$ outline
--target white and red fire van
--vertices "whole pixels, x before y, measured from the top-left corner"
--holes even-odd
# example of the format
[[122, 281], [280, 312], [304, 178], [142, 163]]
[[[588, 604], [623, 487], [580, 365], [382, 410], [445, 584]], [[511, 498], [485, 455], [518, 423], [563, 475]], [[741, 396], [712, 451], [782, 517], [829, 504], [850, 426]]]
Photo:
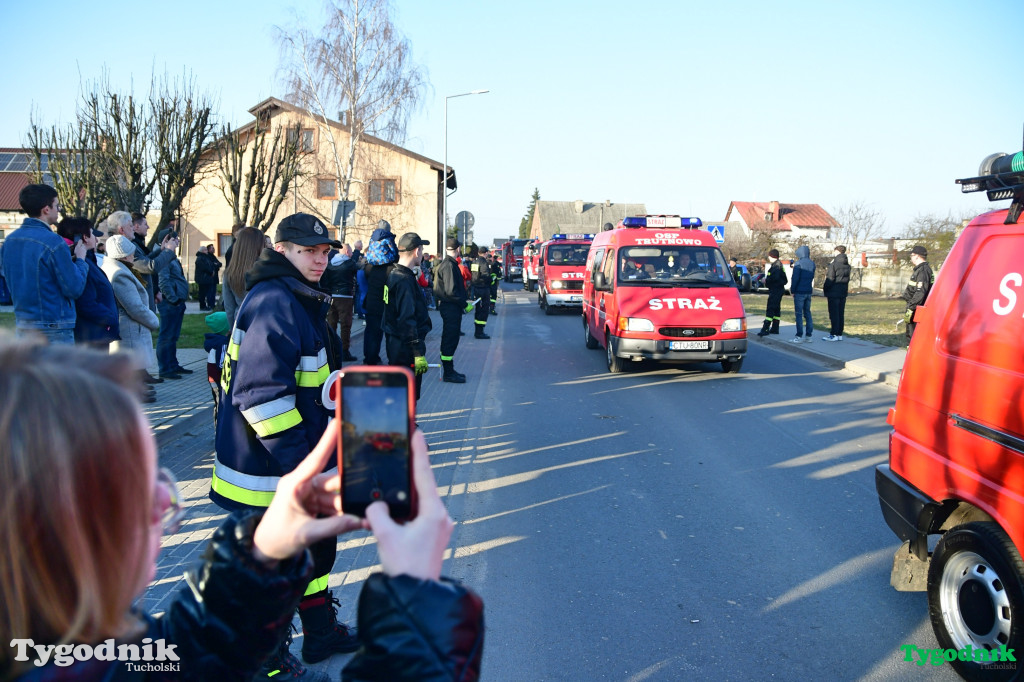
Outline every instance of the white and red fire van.
[[590, 248], [583, 281], [583, 324], [587, 348], [605, 347], [609, 372], [621, 372], [626, 362], [651, 360], [675, 363], [720, 362], [725, 372], [739, 372], [747, 347], [746, 320], [740, 293], [724, 257], [711, 233], [701, 229], [701, 219], [668, 215], [627, 217], [614, 229], [597, 234]]
[[541, 244], [540, 253], [538, 257], [538, 301], [541, 308], [549, 315], [559, 308], [582, 308], [584, 274], [588, 253], [594, 234], [555, 234], [551, 239]]

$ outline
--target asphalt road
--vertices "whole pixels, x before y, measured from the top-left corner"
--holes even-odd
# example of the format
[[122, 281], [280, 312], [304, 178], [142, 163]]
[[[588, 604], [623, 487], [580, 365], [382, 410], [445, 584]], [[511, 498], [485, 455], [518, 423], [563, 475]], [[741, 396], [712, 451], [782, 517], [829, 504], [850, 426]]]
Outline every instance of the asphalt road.
[[742, 373], [727, 376], [714, 364], [608, 374], [602, 351], [586, 351], [578, 314], [545, 315], [533, 305], [511, 303], [532, 296], [506, 285], [507, 299], [498, 325], [488, 325], [494, 337], [467, 426], [475, 436], [445, 467], [454, 466], [447, 504], [458, 524], [454, 538], [456, 558], [445, 567], [484, 595], [487, 619], [484, 677], [491, 680], [569, 680], [958, 679], [947, 666], [925, 668], [904, 660], [903, 644], [934, 648], [924, 593], [896, 593], [889, 585], [891, 557], [898, 544], [880, 516], [872, 468], [887, 458], [886, 412], [895, 399], [892, 388], [752, 343]]

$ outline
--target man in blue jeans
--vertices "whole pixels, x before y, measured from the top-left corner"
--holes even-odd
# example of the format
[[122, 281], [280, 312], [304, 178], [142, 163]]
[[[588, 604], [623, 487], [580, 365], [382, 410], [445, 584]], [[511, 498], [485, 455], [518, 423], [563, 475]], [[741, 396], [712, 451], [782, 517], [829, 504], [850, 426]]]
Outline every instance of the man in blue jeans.
[[[180, 379], [182, 374], [191, 374], [192, 370], [185, 369], [179, 363], [176, 356], [176, 346], [181, 330], [188, 294], [188, 283], [184, 276], [180, 261], [175, 255], [157, 272], [158, 286], [162, 299], [157, 303], [160, 316], [160, 325], [156, 347], [156, 353], [160, 379]], [[177, 234], [173, 229], [169, 228], [162, 231], [158, 237], [160, 244], [152, 254], [155, 261], [159, 250], [175, 250], [181, 242]]]
[[[796, 336], [789, 341], [795, 343], [812, 342], [813, 325], [811, 311], [811, 299], [813, 291], [813, 283], [816, 266], [810, 258], [809, 246], [802, 245], [796, 248], [797, 261], [794, 265], [790, 286], [790, 290], [793, 295], [796, 321]], [[806, 337], [804, 333], [804, 320], [806, 320]]]
[[19, 194], [19, 203], [28, 217], [21, 226], [7, 237], [0, 253], [0, 268], [11, 294], [15, 310], [16, 335], [41, 334], [52, 343], [73, 345], [76, 320], [75, 301], [85, 289], [88, 272], [85, 243], [80, 240], [70, 250], [66, 241], [50, 228], [59, 221], [60, 204], [55, 189], [45, 184], [32, 184], [23, 188]]

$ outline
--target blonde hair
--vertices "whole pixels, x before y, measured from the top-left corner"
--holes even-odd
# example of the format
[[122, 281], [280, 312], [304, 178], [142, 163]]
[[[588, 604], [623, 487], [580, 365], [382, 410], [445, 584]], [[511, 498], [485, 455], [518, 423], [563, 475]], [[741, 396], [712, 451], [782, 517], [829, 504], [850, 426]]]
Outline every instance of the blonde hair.
[[[152, 473], [142, 455], [146, 436], [140, 428], [140, 407], [130, 392], [136, 380], [131, 359], [76, 347], [55, 347], [2, 335], [0, 343], [0, 475], [5, 491], [0, 501], [0, 641], [5, 644], [16, 638], [32, 638], [38, 643], [94, 642], [137, 634], [141, 623], [129, 612], [135, 589], [148, 569], [145, 552], [140, 551], [148, 537], [153, 505]], [[16, 674], [12, 648], [0, 645], [0, 679]]]

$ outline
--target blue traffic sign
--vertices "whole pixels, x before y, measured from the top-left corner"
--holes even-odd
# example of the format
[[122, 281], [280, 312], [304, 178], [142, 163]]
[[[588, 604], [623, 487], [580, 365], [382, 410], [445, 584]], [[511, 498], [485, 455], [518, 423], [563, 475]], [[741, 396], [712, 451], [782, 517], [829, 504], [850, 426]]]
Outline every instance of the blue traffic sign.
[[712, 235], [716, 241], [716, 243], [720, 245], [724, 243], [724, 227], [717, 225], [708, 225], [708, 230]]

